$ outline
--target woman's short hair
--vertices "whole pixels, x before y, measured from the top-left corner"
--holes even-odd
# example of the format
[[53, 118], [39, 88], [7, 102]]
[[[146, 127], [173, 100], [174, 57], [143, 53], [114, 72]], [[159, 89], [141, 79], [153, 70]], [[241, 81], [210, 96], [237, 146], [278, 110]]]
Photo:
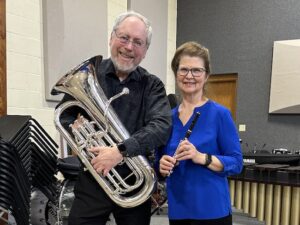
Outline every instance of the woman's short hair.
[[198, 43], [193, 41], [189, 41], [191, 42], [187, 42], [178, 47], [175, 53], [171, 63], [171, 67], [174, 74], [176, 76], [180, 61], [183, 56], [198, 57], [203, 59], [204, 61], [204, 65], [206, 72], [207, 75], [211, 74], [210, 57], [209, 50], [205, 47]]

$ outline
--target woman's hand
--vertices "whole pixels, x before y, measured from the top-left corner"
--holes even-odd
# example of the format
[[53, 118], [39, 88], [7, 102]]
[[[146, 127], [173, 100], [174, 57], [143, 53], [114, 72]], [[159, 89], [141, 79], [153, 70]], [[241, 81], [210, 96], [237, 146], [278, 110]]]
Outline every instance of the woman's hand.
[[[183, 140], [178, 146], [178, 147], [175, 153], [175, 157], [174, 158], [178, 161], [180, 161], [190, 159], [196, 164], [205, 165], [206, 161], [206, 154], [204, 153], [199, 152], [192, 143], [191, 143], [187, 140]], [[216, 157], [217, 156], [212, 155], [212, 160], [210, 164], [206, 167], [213, 171], [217, 171], [218, 172], [223, 171], [224, 167], [220, 160]]]
[[191, 143], [186, 139], [179, 143], [177, 150], [176, 150], [175, 154], [175, 159], [179, 161], [190, 159], [195, 163], [198, 164], [204, 165], [205, 163], [205, 154], [198, 151], [192, 143]]
[[163, 155], [159, 162], [159, 170], [162, 176], [168, 176], [173, 169], [176, 163], [176, 159], [175, 158], [168, 155]]

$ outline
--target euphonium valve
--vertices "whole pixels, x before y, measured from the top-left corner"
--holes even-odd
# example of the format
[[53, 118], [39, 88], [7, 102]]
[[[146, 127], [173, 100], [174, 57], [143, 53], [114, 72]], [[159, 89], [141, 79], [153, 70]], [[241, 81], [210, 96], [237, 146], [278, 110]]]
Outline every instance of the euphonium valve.
[[[134, 207], [141, 204], [151, 197], [155, 185], [156, 179], [155, 174], [148, 161], [144, 156], [124, 157], [123, 161], [112, 169], [105, 178], [94, 169], [90, 162], [95, 155], [88, 151], [89, 148], [99, 146], [113, 146], [129, 138], [129, 134], [110, 105], [112, 101], [129, 93], [128, 88], [124, 88], [123, 91], [108, 100], [96, 78], [95, 69], [95, 64], [101, 62], [102, 56], [96, 56], [87, 60], [73, 69], [60, 79], [53, 88], [51, 94], [57, 94], [64, 93], [72, 96], [74, 100], [63, 102], [55, 111], [55, 124], [57, 129], [66, 140], [71, 148], [78, 156], [86, 168], [92, 175], [101, 187], [115, 203], [125, 208]], [[62, 115], [64, 111], [73, 107], [80, 108], [87, 116], [82, 115], [70, 124], [70, 129], [66, 129], [62, 123]], [[130, 172], [126, 175], [118, 173], [119, 168], [123, 167]]]

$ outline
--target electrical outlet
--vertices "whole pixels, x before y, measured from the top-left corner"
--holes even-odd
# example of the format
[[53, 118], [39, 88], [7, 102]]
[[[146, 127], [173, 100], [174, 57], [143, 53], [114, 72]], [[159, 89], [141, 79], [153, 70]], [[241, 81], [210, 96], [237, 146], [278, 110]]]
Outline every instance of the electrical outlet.
[[245, 132], [246, 130], [246, 125], [244, 124], [239, 124], [239, 131], [241, 132]]

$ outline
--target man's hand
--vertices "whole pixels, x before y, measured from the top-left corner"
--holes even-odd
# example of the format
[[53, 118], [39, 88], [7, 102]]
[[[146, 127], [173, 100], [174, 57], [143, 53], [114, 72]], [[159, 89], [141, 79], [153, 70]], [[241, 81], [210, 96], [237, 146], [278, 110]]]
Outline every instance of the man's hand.
[[94, 168], [98, 173], [104, 175], [102, 176], [107, 176], [110, 170], [123, 160], [123, 158], [121, 154], [116, 146], [112, 146], [114, 147], [94, 147], [88, 150], [93, 153], [94, 153], [95, 157], [91, 161], [91, 163]]

